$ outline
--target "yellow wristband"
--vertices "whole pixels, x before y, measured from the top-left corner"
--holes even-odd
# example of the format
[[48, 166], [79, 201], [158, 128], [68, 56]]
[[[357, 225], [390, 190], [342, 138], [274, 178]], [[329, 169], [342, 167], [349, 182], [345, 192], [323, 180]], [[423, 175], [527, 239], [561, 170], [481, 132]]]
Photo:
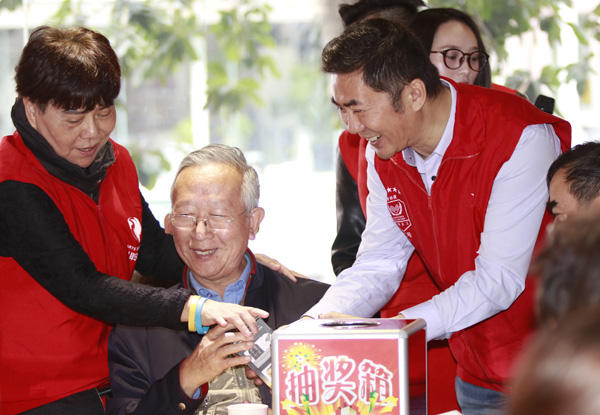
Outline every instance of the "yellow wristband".
[[189, 307], [188, 322], [188, 330], [191, 332], [196, 332], [196, 327], [195, 320], [196, 310], [200, 296], [191, 296]]

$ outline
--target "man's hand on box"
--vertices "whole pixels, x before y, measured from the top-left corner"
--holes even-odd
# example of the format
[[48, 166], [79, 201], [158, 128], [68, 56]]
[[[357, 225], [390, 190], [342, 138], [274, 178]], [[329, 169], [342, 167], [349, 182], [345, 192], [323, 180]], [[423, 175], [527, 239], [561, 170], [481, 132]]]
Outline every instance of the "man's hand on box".
[[329, 311], [331, 312], [324, 313], [319, 315], [318, 318], [321, 319], [356, 319], [361, 318], [363, 317], [354, 316], [337, 312], [335, 311]]

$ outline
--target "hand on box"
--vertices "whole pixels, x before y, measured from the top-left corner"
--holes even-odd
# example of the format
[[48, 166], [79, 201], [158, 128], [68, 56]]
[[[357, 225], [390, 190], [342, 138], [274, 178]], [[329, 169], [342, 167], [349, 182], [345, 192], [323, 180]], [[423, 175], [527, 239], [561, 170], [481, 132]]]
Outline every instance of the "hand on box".
[[348, 319], [346, 318], [354, 319], [361, 318], [361, 317], [345, 314], [334, 311], [329, 311], [331, 312], [324, 313], [319, 315], [318, 318], [321, 319]]
[[257, 308], [240, 306], [236, 304], [217, 302], [218, 301], [207, 300], [202, 309], [202, 326], [211, 326], [216, 324], [222, 327], [226, 327], [228, 323], [234, 325], [243, 335], [250, 336], [258, 332], [257, 324], [254, 317], [268, 318], [269, 313], [263, 310]]

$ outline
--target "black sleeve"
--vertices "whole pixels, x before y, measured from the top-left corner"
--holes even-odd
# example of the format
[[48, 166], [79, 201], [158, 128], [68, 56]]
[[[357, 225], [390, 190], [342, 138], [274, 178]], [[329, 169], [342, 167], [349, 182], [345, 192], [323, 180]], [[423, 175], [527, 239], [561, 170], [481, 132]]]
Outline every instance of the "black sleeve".
[[152, 384], [146, 393], [139, 401], [135, 411], [130, 413], [134, 415], [163, 414], [184, 415], [192, 415], [202, 402], [204, 397], [197, 399], [190, 398], [182, 391], [179, 380], [180, 364], [171, 369], [164, 378], [158, 380]]
[[123, 280], [99, 272], [82, 247], [69, 230], [62, 214], [51, 198], [39, 188], [31, 184], [10, 181], [0, 182], [0, 255], [14, 258], [35, 280], [65, 305], [78, 312], [114, 324], [122, 324], [134, 326], [162, 326], [180, 330], [184, 326], [180, 321], [181, 312], [190, 293], [184, 289], [168, 290], [153, 288]]
[[179, 376], [181, 362], [190, 353], [180, 346], [179, 339], [173, 337], [179, 335], [162, 329], [149, 329], [118, 326], [111, 331], [108, 343], [108, 360], [112, 395], [106, 399], [107, 415], [152, 414], [193, 414], [204, 398], [194, 399], [187, 396], [181, 388]]
[[338, 154], [336, 165], [336, 203], [337, 225], [337, 234], [332, 246], [332, 264], [334, 272], [337, 275], [345, 269], [353, 265], [361, 240], [361, 236], [366, 224], [366, 220], [362, 210], [359, 198], [357, 184], [349, 172], [341, 155]]
[[177, 252], [174, 243], [172, 235], [166, 234], [158, 221], [154, 216], [143, 196], [140, 193], [142, 204], [142, 239], [140, 247], [138, 259], [136, 265], [136, 271], [145, 276], [157, 278], [175, 283], [181, 282], [183, 273], [184, 265]]
[[255, 278], [249, 282], [245, 299], [245, 305], [260, 308], [270, 313], [265, 322], [273, 329], [288, 325], [298, 320], [308, 310], [320, 301], [325, 292], [329, 289], [330, 285], [319, 281], [301, 278], [295, 283], [279, 273], [257, 263]]
[[[192, 415], [202, 402], [204, 397], [197, 399], [188, 398], [181, 388], [179, 380], [180, 363], [176, 365], [162, 378], [149, 385], [148, 377], [138, 365], [136, 361], [127, 357], [128, 353], [118, 353], [118, 359], [111, 358], [111, 387], [113, 391], [113, 396], [107, 399], [107, 415], [138, 415], [159, 414]], [[113, 343], [113, 346], [128, 346], [124, 343], [119, 344]]]

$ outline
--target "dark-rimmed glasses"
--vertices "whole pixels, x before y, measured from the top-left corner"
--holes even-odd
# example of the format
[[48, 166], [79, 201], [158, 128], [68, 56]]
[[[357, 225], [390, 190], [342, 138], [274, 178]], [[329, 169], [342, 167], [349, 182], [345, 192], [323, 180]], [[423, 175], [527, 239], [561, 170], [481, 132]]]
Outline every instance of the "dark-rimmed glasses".
[[171, 214], [171, 221], [174, 226], [183, 230], [190, 230], [194, 229], [199, 221], [202, 222], [207, 230], [219, 230], [230, 229], [233, 225], [237, 217], [241, 216], [242, 214], [246, 213], [246, 210], [236, 216], [214, 215], [208, 215], [204, 218], [198, 218], [192, 215], [186, 214]]
[[460, 68], [463, 64], [466, 58], [468, 65], [473, 71], [480, 72], [485, 68], [488, 62], [489, 55], [481, 51], [476, 51], [469, 53], [465, 53], [458, 49], [452, 48], [439, 51], [430, 51], [430, 53], [439, 53], [443, 55], [443, 61], [446, 68], [454, 70]]

